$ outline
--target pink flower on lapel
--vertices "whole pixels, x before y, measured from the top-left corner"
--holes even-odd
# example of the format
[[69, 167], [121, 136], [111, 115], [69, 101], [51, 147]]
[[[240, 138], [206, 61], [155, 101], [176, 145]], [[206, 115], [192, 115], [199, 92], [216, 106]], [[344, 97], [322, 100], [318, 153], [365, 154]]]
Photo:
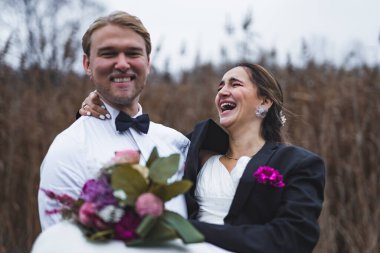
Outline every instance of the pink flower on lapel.
[[275, 169], [271, 167], [267, 166], [262, 166], [258, 168], [258, 169], [253, 175], [257, 180], [260, 183], [264, 184], [268, 184], [278, 188], [282, 188], [285, 186], [282, 175]]

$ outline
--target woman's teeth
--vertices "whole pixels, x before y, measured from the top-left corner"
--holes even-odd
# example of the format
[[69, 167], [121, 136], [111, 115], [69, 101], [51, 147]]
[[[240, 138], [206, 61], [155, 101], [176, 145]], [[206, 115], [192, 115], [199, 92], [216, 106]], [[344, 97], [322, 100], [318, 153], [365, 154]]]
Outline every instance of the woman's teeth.
[[222, 103], [221, 105], [221, 109], [222, 111], [231, 110], [235, 108], [236, 106], [236, 104], [230, 103]]

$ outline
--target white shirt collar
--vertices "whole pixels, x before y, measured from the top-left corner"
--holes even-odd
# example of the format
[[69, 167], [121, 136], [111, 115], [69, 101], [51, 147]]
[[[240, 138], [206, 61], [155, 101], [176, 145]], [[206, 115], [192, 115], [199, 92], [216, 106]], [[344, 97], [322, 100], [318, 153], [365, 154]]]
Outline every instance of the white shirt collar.
[[[103, 101], [103, 102], [106, 107], [107, 111], [111, 114], [112, 118], [118, 117], [117, 116], [119, 113], [121, 111], [113, 107], [107, 103]], [[142, 107], [138, 102], [138, 112], [134, 115], [133, 116], [129, 115], [133, 118], [137, 118], [135, 117], [142, 115]]]

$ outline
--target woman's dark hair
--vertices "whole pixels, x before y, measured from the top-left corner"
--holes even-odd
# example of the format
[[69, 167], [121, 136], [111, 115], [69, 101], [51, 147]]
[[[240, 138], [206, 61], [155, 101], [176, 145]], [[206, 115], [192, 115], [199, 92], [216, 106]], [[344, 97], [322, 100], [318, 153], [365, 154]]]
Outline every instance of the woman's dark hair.
[[234, 67], [243, 67], [248, 73], [252, 82], [257, 86], [258, 97], [265, 97], [274, 102], [263, 120], [261, 127], [261, 134], [266, 141], [280, 142], [284, 142], [284, 137], [282, 131], [283, 121], [282, 123], [283, 113], [283, 95], [282, 90], [278, 82], [270, 72], [263, 67], [257, 64], [245, 63], [239, 63]]

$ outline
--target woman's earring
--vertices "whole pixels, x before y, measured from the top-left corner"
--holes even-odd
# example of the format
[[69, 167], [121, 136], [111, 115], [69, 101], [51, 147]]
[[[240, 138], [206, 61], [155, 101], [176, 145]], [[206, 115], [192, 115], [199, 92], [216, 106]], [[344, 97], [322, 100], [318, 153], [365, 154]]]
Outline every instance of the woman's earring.
[[261, 119], [265, 118], [266, 115], [268, 111], [268, 109], [261, 105], [259, 105], [256, 110], [256, 116], [259, 118], [263, 118]]

